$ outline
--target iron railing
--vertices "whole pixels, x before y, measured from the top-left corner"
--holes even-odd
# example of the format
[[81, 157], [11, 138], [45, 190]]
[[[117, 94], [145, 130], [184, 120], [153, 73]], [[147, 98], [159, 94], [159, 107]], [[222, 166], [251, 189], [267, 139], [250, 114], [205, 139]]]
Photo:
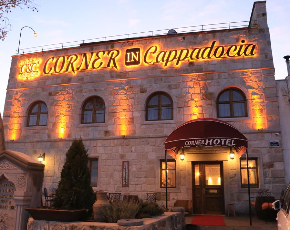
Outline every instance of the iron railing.
[[101, 37], [97, 38], [81, 40], [76, 41], [59, 43], [33, 47], [20, 49], [19, 54], [23, 54], [53, 50], [80, 46], [82, 44], [100, 42], [119, 40], [126, 39], [145, 37], [151, 37], [156, 36], [167, 35], [169, 30], [175, 30], [179, 34], [193, 32], [210, 31], [219, 30], [234, 29], [248, 27], [249, 25], [249, 21], [239, 21], [241, 22], [236, 22], [222, 23], [192, 26], [175, 28], [158, 30], [153, 30], [151, 31], [134, 33], [118, 35]]

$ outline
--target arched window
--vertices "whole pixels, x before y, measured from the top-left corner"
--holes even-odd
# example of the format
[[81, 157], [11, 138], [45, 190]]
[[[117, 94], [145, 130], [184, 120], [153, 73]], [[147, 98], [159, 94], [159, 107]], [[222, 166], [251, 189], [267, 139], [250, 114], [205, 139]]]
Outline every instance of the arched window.
[[146, 108], [146, 120], [148, 121], [161, 120], [172, 120], [173, 118], [173, 105], [171, 97], [167, 94], [163, 92], [157, 92], [159, 93], [155, 93], [152, 95], [147, 99]]
[[220, 93], [217, 99], [217, 105], [218, 117], [246, 117], [247, 115], [247, 105], [246, 98], [243, 92], [240, 90], [236, 88], [230, 88], [225, 90]]
[[82, 108], [82, 123], [104, 123], [105, 121], [105, 104], [102, 98], [97, 96], [93, 96], [95, 97], [91, 97], [86, 100]]
[[47, 107], [45, 103], [41, 101], [40, 101], [33, 103], [30, 107], [28, 115], [28, 126], [46, 126], [47, 124], [48, 111]]

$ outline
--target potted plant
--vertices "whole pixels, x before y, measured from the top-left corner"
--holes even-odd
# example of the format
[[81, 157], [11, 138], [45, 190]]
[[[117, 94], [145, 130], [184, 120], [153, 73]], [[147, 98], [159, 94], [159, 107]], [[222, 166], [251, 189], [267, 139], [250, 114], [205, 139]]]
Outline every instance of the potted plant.
[[[61, 179], [56, 190], [56, 193], [52, 205], [54, 209], [42, 209], [42, 211], [39, 209], [35, 211], [31, 209], [26, 209], [31, 214], [34, 219], [38, 219], [56, 221], [75, 221], [82, 220], [87, 217], [92, 213], [92, 206], [95, 200], [95, 196], [91, 186], [91, 181], [90, 174], [88, 166], [88, 158], [87, 151], [84, 146], [82, 140], [74, 140], [71, 146], [66, 154], [66, 161], [63, 167], [61, 174]], [[44, 214], [42, 217], [40, 212]]]

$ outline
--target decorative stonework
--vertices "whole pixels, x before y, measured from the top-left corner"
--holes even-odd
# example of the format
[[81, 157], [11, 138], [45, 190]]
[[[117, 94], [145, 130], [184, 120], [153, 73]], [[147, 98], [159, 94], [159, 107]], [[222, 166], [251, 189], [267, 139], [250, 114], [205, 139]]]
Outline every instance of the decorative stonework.
[[19, 169], [17, 167], [7, 161], [1, 161], [0, 164], [0, 170], [10, 170]]
[[14, 222], [13, 224], [14, 220], [11, 224], [11, 220], [12, 218], [9, 214], [5, 213], [1, 214], [3, 213], [0, 213], [0, 229], [3, 230], [1, 229], [6, 230], [11, 230], [9, 229], [13, 230], [14, 228]]
[[24, 188], [26, 185], [26, 176], [23, 174], [17, 174], [17, 183], [20, 188]]
[[1, 179], [0, 184], [0, 230], [14, 230], [16, 213], [16, 205], [14, 199], [15, 185], [6, 178], [5, 177]]
[[27, 179], [27, 178], [26, 174], [8, 174], [6, 173], [1, 175], [7, 178], [7, 179], [13, 183], [14, 183], [15, 186], [17, 191], [23, 191], [25, 189], [27, 182], [26, 183]]

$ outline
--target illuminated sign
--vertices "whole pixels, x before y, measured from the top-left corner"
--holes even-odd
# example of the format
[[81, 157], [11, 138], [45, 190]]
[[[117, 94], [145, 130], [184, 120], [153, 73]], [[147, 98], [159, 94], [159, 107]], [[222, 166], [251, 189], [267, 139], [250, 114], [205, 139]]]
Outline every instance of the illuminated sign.
[[[124, 53], [120, 50], [116, 49], [112, 50], [104, 50], [87, 53], [75, 54], [49, 57], [44, 61], [43, 68], [43, 75], [52, 75], [66, 73], [76, 74], [80, 71], [107, 69], [120, 70], [120, 66], [123, 68], [127, 68], [141, 66], [159, 65], [163, 68], [167, 68], [169, 66], [177, 67], [186, 62], [204, 61], [236, 58], [255, 57], [257, 53], [257, 44], [249, 43], [242, 39], [239, 44], [231, 45], [227, 46], [219, 45], [217, 41], [212, 41], [209, 45], [204, 47], [171, 49], [167, 50], [161, 48], [157, 43], [146, 48], [140, 48], [138, 47], [126, 49]], [[38, 68], [41, 62], [41, 59], [32, 58], [20, 62], [20, 66], [19, 79], [31, 79], [40, 76], [40, 71]]]
[[40, 73], [39, 67], [41, 63], [42, 59], [38, 58], [29, 58], [31, 59], [27, 59], [20, 61], [19, 68], [20, 66], [20, 71], [18, 77], [20, 79], [26, 80], [30, 80], [40, 76], [41, 71]]
[[235, 146], [236, 144], [237, 139], [221, 138], [206, 138], [202, 139], [196, 139], [188, 141], [185, 141], [184, 146], [186, 147], [190, 147], [207, 146], [230, 146], [228, 147]]
[[141, 63], [140, 55], [141, 53], [140, 48], [131, 48], [133, 49], [128, 49], [126, 50], [125, 59], [125, 66], [138, 65]]

